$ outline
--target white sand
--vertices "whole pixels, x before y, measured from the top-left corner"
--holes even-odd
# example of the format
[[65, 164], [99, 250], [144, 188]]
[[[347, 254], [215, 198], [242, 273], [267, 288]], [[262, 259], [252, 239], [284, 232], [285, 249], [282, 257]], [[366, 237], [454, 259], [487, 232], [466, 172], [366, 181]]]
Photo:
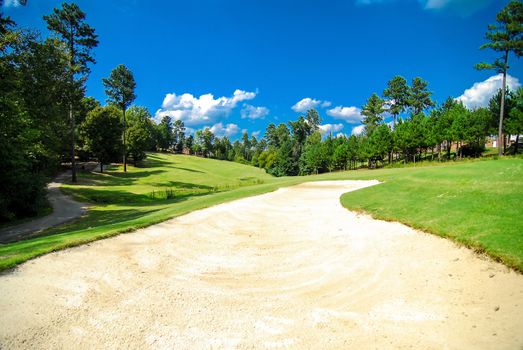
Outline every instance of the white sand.
[[340, 181], [304, 184], [202, 210], [132, 233], [44, 256], [24, 264], [14, 271], [0, 275], [0, 348], [67, 348], [264, 349], [357, 349], [380, 348], [453, 349], [514, 349], [523, 346], [523, 276], [441, 238], [413, 230], [401, 224], [379, 221], [347, 211], [338, 201], [342, 193], [375, 184], [371, 181]]

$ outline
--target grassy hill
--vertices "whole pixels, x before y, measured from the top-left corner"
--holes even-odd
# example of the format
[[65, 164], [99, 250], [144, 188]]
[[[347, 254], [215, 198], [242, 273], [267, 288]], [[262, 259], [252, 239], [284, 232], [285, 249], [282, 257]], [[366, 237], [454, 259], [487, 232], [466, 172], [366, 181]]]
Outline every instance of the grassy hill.
[[0, 271], [42, 254], [140, 228], [195, 210], [236, 199], [268, 192], [284, 186], [288, 186], [308, 181], [347, 179], [379, 179], [383, 184], [343, 195], [341, 199], [343, 205], [350, 209], [366, 211], [378, 218], [398, 221], [452, 239], [483, 251], [523, 272], [523, 181], [523, 159], [508, 159], [459, 163], [450, 163], [446, 165], [329, 173], [315, 176], [274, 178], [257, 168], [236, 163], [188, 156], [155, 153], [149, 155], [143, 167], [137, 168], [130, 166], [125, 174], [117, 167], [109, 168], [105, 174], [81, 172], [78, 184], [64, 186], [63, 190], [79, 200], [88, 202], [92, 205], [87, 215], [73, 222], [46, 231], [40, 236], [20, 242], [0, 245]]
[[384, 181], [381, 185], [344, 194], [341, 199], [343, 205], [349, 209], [367, 212], [376, 218], [403, 222], [409, 226], [450, 238], [465, 245], [487, 253], [491, 256], [523, 272], [523, 159], [507, 159], [470, 162], [452, 165], [388, 170], [380, 170], [373, 173], [377, 179]]

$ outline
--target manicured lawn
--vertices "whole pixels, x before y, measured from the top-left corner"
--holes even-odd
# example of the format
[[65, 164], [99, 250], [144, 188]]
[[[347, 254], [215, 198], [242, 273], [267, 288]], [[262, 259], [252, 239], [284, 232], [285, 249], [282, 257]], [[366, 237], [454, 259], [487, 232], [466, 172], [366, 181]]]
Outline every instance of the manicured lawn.
[[65, 185], [63, 190], [81, 200], [93, 204], [85, 217], [46, 232], [41, 236], [15, 243], [0, 245], [0, 271], [42, 254], [151, 225], [188, 212], [232, 200], [273, 191], [278, 188], [308, 181], [348, 179], [379, 179], [383, 184], [343, 195], [340, 202], [349, 209], [366, 211], [377, 218], [399, 221], [414, 227], [446, 237], [483, 251], [523, 272], [523, 169], [523, 159], [509, 159], [455, 163], [445, 165], [341, 172], [304, 177], [291, 177], [275, 178], [256, 168], [235, 163], [187, 156], [152, 153], [142, 168], [128, 167], [128, 174], [114, 167], [104, 174], [81, 173], [78, 185]]
[[385, 182], [380, 185], [345, 194], [341, 198], [342, 204], [349, 209], [364, 211], [379, 219], [399, 221], [413, 227], [451, 239], [484, 252], [518, 270], [523, 272], [523, 159], [503, 159], [460, 163], [453, 165], [402, 169], [378, 170], [373, 173], [373, 177]]

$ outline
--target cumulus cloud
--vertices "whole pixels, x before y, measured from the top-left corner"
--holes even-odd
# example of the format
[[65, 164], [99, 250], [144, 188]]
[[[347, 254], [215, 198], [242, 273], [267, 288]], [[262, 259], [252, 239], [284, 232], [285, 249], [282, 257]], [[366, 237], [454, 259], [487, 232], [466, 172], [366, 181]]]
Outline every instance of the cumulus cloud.
[[245, 104], [241, 110], [240, 113], [242, 119], [262, 119], [270, 113], [269, 109], [265, 107], [259, 106], [260, 107], [249, 105], [250, 104]]
[[[502, 80], [502, 74], [497, 74], [499, 75], [492, 76], [481, 82], [475, 82], [471, 88], [466, 89], [462, 95], [456, 98], [456, 100], [461, 101], [467, 108], [472, 109], [487, 106], [490, 99], [501, 88]], [[521, 85], [518, 79], [507, 74], [507, 86], [512, 90], [516, 90]]]
[[162, 117], [167, 115], [176, 120], [182, 120], [186, 125], [190, 126], [199, 125], [213, 121], [220, 117], [227, 117], [231, 112], [240, 102], [255, 99], [256, 92], [249, 92], [237, 89], [232, 96], [226, 97], [225, 96], [214, 98], [213, 94], [206, 94], [196, 97], [189, 93], [178, 95], [171, 93], [166, 94], [162, 104], [162, 108], [157, 111], [155, 115], [155, 120], [161, 120]]
[[209, 127], [210, 131], [216, 136], [221, 137], [225, 136], [230, 137], [237, 134], [241, 131], [238, 125], [231, 123], [224, 125], [220, 122], [215, 124], [211, 127]]
[[362, 133], [364, 130], [365, 126], [363, 125], [358, 125], [360, 126], [353, 127], [352, 130], [352, 135], [358, 135], [362, 134]]
[[324, 107], [322, 108], [328, 107], [331, 105], [331, 101], [323, 101], [307, 97], [308, 98], [304, 98], [291, 107], [295, 112], [303, 113], [310, 109], [315, 108], [319, 106]]
[[361, 114], [361, 110], [358, 108], [353, 106], [347, 107], [341, 106], [337, 106], [337, 107], [327, 110], [327, 115], [328, 115], [336, 119], [343, 120], [348, 123], [358, 123], [364, 118]]
[[258, 139], [260, 137], [261, 131], [262, 130], [258, 130], [253, 132], [252, 131], [252, 136]]
[[334, 133], [338, 132], [343, 129], [343, 124], [339, 123], [341, 124], [329, 124], [319, 125], [319, 130], [322, 135], [331, 134], [329, 133]]

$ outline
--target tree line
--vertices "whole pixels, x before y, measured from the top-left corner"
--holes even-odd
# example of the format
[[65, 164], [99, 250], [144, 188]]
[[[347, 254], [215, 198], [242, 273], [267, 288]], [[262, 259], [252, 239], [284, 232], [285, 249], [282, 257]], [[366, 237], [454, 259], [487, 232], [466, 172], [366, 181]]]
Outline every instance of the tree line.
[[[423, 160], [440, 161], [459, 159], [466, 157], [479, 157], [485, 150], [485, 144], [489, 136], [496, 133], [501, 92], [491, 98], [488, 107], [469, 110], [460, 102], [450, 97], [442, 104], [436, 107], [424, 79], [415, 78], [409, 87], [404, 78], [397, 76], [390, 80], [382, 96], [390, 98], [391, 93], [396, 95], [393, 103], [375, 94], [371, 95], [362, 109], [364, 130], [358, 135], [330, 134], [323, 138], [320, 130], [321, 118], [317, 110], [311, 109], [305, 115], [287, 123], [269, 124], [263, 137], [259, 140], [245, 132], [240, 139], [233, 142], [226, 136], [218, 137], [208, 128], [197, 130], [193, 136], [184, 137], [183, 121], [176, 120], [173, 126], [170, 116], [165, 116], [159, 124], [167, 135], [163, 149], [219, 159], [235, 161], [260, 167], [277, 176], [307, 175], [331, 171], [355, 169], [362, 166], [372, 168], [394, 163], [418, 162]], [[523, 134], [523, 88], [519, 88], [516, 92], [506, 92], [504, 133], [508, 136]], [[505, 145], [507, 152], [518, 153], [518, 139], [510, 149]], [[385, 115], [394, 115], [394, 122], [385, 123]], [[397, 91], [404, 91], [403, 96]]]

